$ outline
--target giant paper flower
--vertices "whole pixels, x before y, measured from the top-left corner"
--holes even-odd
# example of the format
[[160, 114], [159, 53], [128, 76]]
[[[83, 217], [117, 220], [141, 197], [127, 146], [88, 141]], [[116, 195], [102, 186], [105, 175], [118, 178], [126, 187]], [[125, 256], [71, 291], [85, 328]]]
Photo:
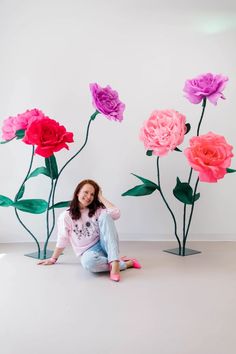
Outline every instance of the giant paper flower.
[[228, 80], [228, 77], [221, 75], [213, 75], [211, 72], [206, 74], [200, 75], [195, 78], [186, 81], [184, 87], [185, 97], [192, 103], [197, 104], [201, 102], [203, 98], [207, 98], [210, 102], [216, 105], [219, 98], [225, 99], [225, 98], [222, 92], [224, 89]]
[[231, 158], [234, 156], [232, 152], [233, 147], [227, 143], [226, 139], [223, 136], [210, 132], [204, 135], [195, 136], [190, 139], [190, 147], [185, 149], [184, 153], [193, 169], [199, 172], [199, 180], [203, 182], [216, 182], [220, 179], [223, 178], [227, 171], [226, 169], [230, 166], [231, 162]]
[[147, 121], [145, 121], [143, 126], [140, 132], [140, 138], [143, 142], [146, 149], [152, 151], [154, 155], [160, 156], [164, 156], [170, 151], [174, 150], [176, 147], [182, 143], [186, 129], [185, 124], [186, 120], [185, 116], [178, 112], [174, 110], [155, 110]]
[[30, 125], [34, 120], [38, 119], [38, 120], [46, 118], [43, 112], [35, 108], [36, 109], [28, 110], [21, 114], [19, 114], [15, 117], [10, 117], [6, 119], [3, 121], [2, 134], [2, 138], [7, 141], [12, 139], [16, 136], [16, 132], [19, 130], [23, 130], [27, 129], [28, 125]]
[[66, 131], [65, 127], [61, 125], [53, 119], [47, 117], [43, 119], [37, 119], [32, 122], [28, 127], [25, 133], [25, 136], [23, 140], [26, 144], [35, 145], [37, 146], [35, 152], [37, 154], [42, 156], [46, 158], [50, 157], [53, 153], [58, 151], [64, 148], [69, 149], [67, 143], [73, 142], [73, 133]]
[[92, 83], [94, 84], [90, 84], [90, 89], [92, 94], [93, 100], [92, 102], [95, 109], [107, 117], [108, 119], [117, 121], [121, 122], [123, 119], [123, 113], [125, 108], [125, 104], [120, 101], [119, 98], [118, 93], [111, 88], [110, 86], [106, 86], [105, 88], [100, 87], [97, 83]]

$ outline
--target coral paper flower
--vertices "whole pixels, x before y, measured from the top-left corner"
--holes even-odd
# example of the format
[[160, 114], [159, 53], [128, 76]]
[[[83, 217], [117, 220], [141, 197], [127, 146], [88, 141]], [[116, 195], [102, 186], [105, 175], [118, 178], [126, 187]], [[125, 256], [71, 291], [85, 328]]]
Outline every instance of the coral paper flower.
[[185, 131], [186, 133], [186, 128], [185, 124], [186, 120], [185, 116], [178, 112], [174, 110], [157, 110], [153, 112], [148, 120], [144, 122], [144, 124], [140, 132], [140, 138], [143, 142], [146, 149], [152, 151], [154, 155], [163, 156], [174, 149], [183, 142]]
[[119, 98], [118, 93], [111, 88], [110, 86], [106, 86], [105, 88], [100, 87], [97, 83], [89, 84], [93, 99], [92, 103], [94, 107], [101, 113], [107, 117], [108, 119], [121, 122], [123, 119], [123, 113], [125, 108], [125, 104], [120, 101]]
[[56, 121], [47, 117], [43, 119], [34, 120], [28, 127], [25, 133], [25, 136], [23, 140], [26, 144], [37, 145], [35, 153], [42, 156], [46, 158], [50, 157], [53, 153], [58, 151], [64, 148], [69, 149], [67, 143], [73, 142], [73, 133], [67, 132], [64, 126], [60, 125]]
[[210, 182], [208, 183], [216, 182], [220, 179], [223, 178], [227, 171], [225, 170], [231, 165], [231, 158], [234, 156], [232, 152], [233, 147], [227, 143], [225, 137], [209, 132], [208, 134], [192, 137], [190, 140], [190, 147], [185, 149], [184, 153], [193, 169], [199, 172], [199, 180], [203, 182]]
[[21, 114], [19, 114], [15, 117], [10, 117], [3, 121], [2, 134], [2, 138], [7, 141], [13, 139], [16, 135], [16, 131], [21, 129], [23, 130], [27, 129], [28, 125], [30, 125], [34, 120], [38, 119], [44, 119], [45, 117], [44, 113], [41, 111], [37, 109], [31, 109], [33, 110], [28, 110], [25, 112]]
[[224, 89], [228, 80], [228, 77], [221, 75], [214, 75], [211, 73], [207, 73], [186, 81], [183, 91], [185, 92], [185, 97], [192, 103], [197, 104], [201, 102], [203, 98], [207, 98], [210, 102], [216, 105], [219, 98], [225, 99], [225, 98], [222, 92]]

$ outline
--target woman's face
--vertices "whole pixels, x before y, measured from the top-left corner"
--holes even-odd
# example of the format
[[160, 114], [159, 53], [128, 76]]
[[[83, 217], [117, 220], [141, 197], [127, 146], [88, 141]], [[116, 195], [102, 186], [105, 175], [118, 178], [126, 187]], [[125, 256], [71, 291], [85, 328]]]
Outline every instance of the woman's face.
[[80, 190], [78, 194], [77, 193], [79, 203], [81, 208], [83, 208], [87, 207], [91, 204], [94, 199], [95, 191], [94, 187], [90, 184], [88, 184], [86, 183]]

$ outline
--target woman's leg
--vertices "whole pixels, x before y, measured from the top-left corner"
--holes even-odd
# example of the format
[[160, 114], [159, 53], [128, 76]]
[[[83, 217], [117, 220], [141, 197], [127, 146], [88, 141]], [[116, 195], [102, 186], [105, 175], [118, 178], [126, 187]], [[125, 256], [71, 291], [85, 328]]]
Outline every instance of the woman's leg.
[[91, 272], [104, 272], [109, 271], [109, 266], [107, 258], [107, 256], [102, 249], [102, 248], [99, 241], [97, 243], [86, 251], [85, 251], [81, 257], [81, 265], [87, 270]]
[[119, 242], [117, 232], [115, 227], [114, 222], [110, 215], [103, 213], [99, 218], [100, 237], [100, 241], [83, 253], [81, 257], [81, 263], [83, 267], [91, 272], [102, 272], [109, 271], [110, 267], [109, 263], [112, 263], [113, 267], [111, 268], [116, 272], [115, 268], [122, 270], [127, 268], [125, 261], [119, 260]]

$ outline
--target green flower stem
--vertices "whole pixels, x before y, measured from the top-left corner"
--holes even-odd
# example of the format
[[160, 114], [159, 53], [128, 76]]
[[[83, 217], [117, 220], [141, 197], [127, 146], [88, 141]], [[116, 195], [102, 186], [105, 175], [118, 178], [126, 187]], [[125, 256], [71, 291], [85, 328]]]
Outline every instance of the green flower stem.
[[[34, 240], [36, 242], [38, 251], [38, 258], [40, 258], [40, 247], [39, 243], [37, 239], [33, 234], [26, 226], [21, 219], [16, 208], [14, 208], [15, 212], [17, 218], [20, 223], [24, 228], [31, 236]], [[33, 162], [34, 156], [34, 146], [32, 146], [32, 153], [29, 167], [26, 175], [16, 195], [14, 199], [14, 202], [18, 201], [17, 200], [17, 196], [18, 196], [20, 191], [23, 187], [26, 181], [27, 180], [31, 170]]]
[[202, 105], [203, 109], [202, 107], [202, 112], [200, 120], [198, 125], [197, 132], [197, 136], [199, 136], [200, 130], [200, 128], [204, 114], [206, 106], [206, 97], [204, 97]]
[[[50, 211], [49, 209], [51, 201], [52, 194], [53, 192], [54, 184], [52, 172], [51, 160], [49, 158], [49, 170], [51, 178], [51, 186], [48, 199], [48, 204], [46, 214], [46, 225], [47, 237], [44, 246], [43, 254], [43, 258], [46, 259], [47, 246], [49, 241], [50, 236], [51, 234], [49, 228], [50, 230], [50, 227], [49, 222], [50, 224], [49, 211]], [[54, 209], [52, 210], [53, 214], [53, 223], [55, 223], [55, 216]]]
[[[202, 105], [202, 110], [200, 119], [198, 124], [197, 131], [197, 135], [198, 137], [200, 133], [200, 129], [202, 121], [204, 116], [206, 105], [206, 101], [207, 101], [206, 97], [204, 97]], [[186, 234], [186, 210], [187, 206], [188, 205], [184, 204], [183, 221], [183, 243], [185, 246], [187, 237]], [[188, 184], [190, 184], [191, 179], [193, 170], [191, 167], [188, 180]]]
[[[83, 150], [87, 143], [88, 139], [90, 126], [92, 122], [100, 112], [99, 111], [95, 111], [91, 116], [87, 126], [86, 135], [84, 143], [80, 149], [68, 160], [60, 170], [56, 179], [55, 180], [54, 186], [52, 194], [52, 205], [54, 205], [55, 199], [55, 194], [58, 181], [59, 178], [61, 174], [67, 165]], [[50, 231], [49, 236], [50, 237], [54, 229], [55, 225], [55, 212], [54, 214], [53, 223]], [[53, 207], [53, 211], [54, 213], [54, 209]], [[46, 248], [45, 249], [46, 251]]]
[[195, 202], [195, 198], [196, 194], [199, 181], [199, 178], [197, 178], [197, 180], [195, 184], [194, 192], [193, 197], [193, 204], [192, 204], [190, 213], [189, 220], [186, 233], [183, 240], [183, 257], [185, 254], [185, 247], [186, 243], [189, 230], [191, 223], [193, 213]]
[[[186, 214], [187, 204], [184, 204], [183, 219], [183, 244], [184, 242], [185, 237], [186, 225]], [[188, 184], [190, 184], [191, 179], [193, 170], [191, 167], [188, 180]]]
[[38, 260], [40, 257], [40, 247], [39, 243], [37, 239], [33, 234], [26, 226], [22, 221], [20, 217], [16, 208], [14, 208], [16, 216], [18, 220], [23, 227], [32, 237], [36, 243], [37, 244], [38, 254]]
[[0, 144], [5, 144], [15, 139], [16, 138], [14, 135], [14, 137], [8, 140], [4, 141], [0, 141]]
[[174, 225], [174, 229], [175, 235], [179, 245], [179, 255], [181, 255], [181, 243], [177, 233], [177, 225], [176, 220], [174, 214], [171, 209], [164, 196], [161, 187], [160, 176], [159, 159], [160, 158], [158, 155], [157, 160], [157, 177], [159, 188], [159, 190], [163, 200], [167, 207], [173, 219]]

